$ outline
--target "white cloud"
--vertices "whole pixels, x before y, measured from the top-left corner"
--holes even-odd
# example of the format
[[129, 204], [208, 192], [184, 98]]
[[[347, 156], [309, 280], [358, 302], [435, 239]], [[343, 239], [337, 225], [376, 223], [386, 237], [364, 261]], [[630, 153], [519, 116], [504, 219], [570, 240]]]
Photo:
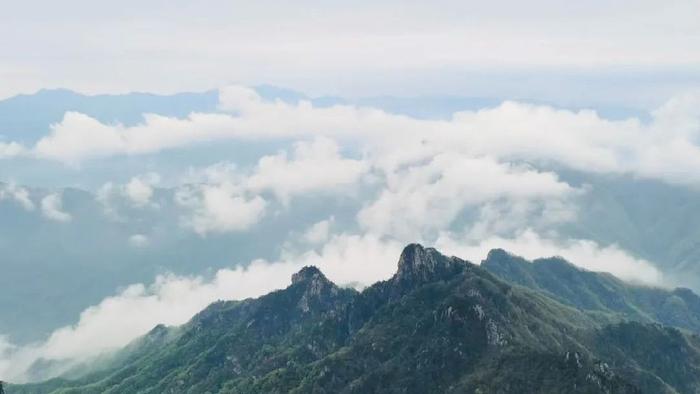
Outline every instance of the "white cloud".
[[43, 215], [48, 219], [60, 222], [66, 222], [71, 221], [72, 217], [68, 212], [63, 211], [62, 202], [62, 195], [58, 193], [53, 193], [44, 197], [41, 201], [41, 210]]
[[388, 279], [396, 270], [399, 256], [404, 244], [393, 239], [385, 239], [369, 234], [355, 235], [357, 234], [343, 234], [331, 236], [329, 240], [317, 251], [313, 250], [298, 254], [287, 252], [282, 255], [282, 261], [295, 261], [302, 265], [315, 265], [331, 280], [341, 285], [348, 284], [370, 285], [377, 281]]
[[327, 138], [318, 138], [311, 142], [299, 142], [295, 144], [292, 159], [287, 158], [287, 153], [283, 151], [273, 156], [265, 156], [260, 159], [254, 173], [247, 179], [247, 187], [254, 191], [270, 190], [282, 201], [286, 203], [293, 195], [316, 193], [324, 193], [355, 184], [368, 169], [366, 163], [362, 161], [343, 158], [340, 154], [338, 145], [333, 141]]
[[239, 186], [229, 182], [224, 182], [219, 184], [186, 185], [180, 188], [176, 193], [175, 198], [177, 203], [188, 210], [188, 214], [182, 218], [183, 225], [192, 229], [199, 234], [203, 236], [209, 233], [219, 233], [233, 231], [244, 231], [261, 220], [265, 212], [267, 202], [260, 196], [249, 197], [245, 191]]
[[532, 200], [563, 199], [573, 194], [576, 190], [558, 179], [555, 173], [539, 172], [527, 167], [504, 164], [485, 158], [471, 158], [448, 153], [438, 155], [426, 163], [421, 163], [401, 169], [388, 175], [387, 186], [375, 201], [363, 208], [358, 214], [358, 221], [364, 229], [381, 234], [394, 236], [403, 239], [420, 239], [426, 232], [448, 228], [462, 210], [468, 206], [477, 206], [491, 201], [506, 200], [525, 202]]
[[[545, 106], [506, 102], [494, 108], [456, 113], [450, 121], [424, 120], [390, 114], [374, 109], [349, 106], [315, 107], [305, 100], [297, 104], [264, 101], [252, 90], [235, 86], [221, 89], [221, 106], [233, 114], [191, 114], [187, 119], [173, 119], [155, 115], [146, 115], [144, 124], [131, 127], [103, 124], [82, 114], [67, 113], [62, 122], [52, 126], [52, 132], [37, 143], [33, 151], [40, 157], [75, 163], [91, 158], [125, 154], [142, 154], [180, 147], [196, 142], [226, 139], [286, 139], [324, 136], [345, 141], [355, 140], [385, 166], [400, 165], [406, 160], [426, 159], [437, 152], [450, 152], [472, 156], [490, 156], [500, 160], [527, 160], [537, 162], [549, 162], [587, 172], [608, 173], [625, 173], [677, 183], [700, 184], [700, 176], [695, 170], [700, 162], [700, 133], [699, 114], [695, 111], [698, 95], [688, 95], [671, 101], [654, 113], [652, 121], [648, 124], [636, 119], [613, 121], [601, 118], [594, 112], [560, 110]], [[281, 155], [268, 157], [260, 163], [261, 188], [268, 177], [279, 177], [279, 166], [290, 164], [309, 170], [313, 161], [328, 161], [352, 180], [360, 170], [359, 163], [340, 158], [331, 142], [317, 142], [308, 147], [297, 147], [293, 161]], [[294, 184], [283, 186], [277, 183], [276, 193], [294, 192]]]
[[160, 179], [159, 175], [154, 173], [150, 173], [140, 177], [133, 177], [124, 187], [124, 194], [130, 199], [134, 206], [139, 207], [143, 207], [149, 205], [154, 194], [153, 185], [158, 183]]
[[622, 279], [634, 282], [659, 286], [664, 284], [662, 274], [651, 262], [631, 256], [629, 253], [615, 245], [602, 246], [593, 241], [580, 239], [560, 239], [543, 237], [530, 229], [525, 229], [512, 238], [504, 238], [497, 236], [476, 240], [461, 239], [445, 232], [435, 243], [436, 247], [444, 253], [460, 256], [477, 263], [486, 256], [489, 250], [499, 248], [531, 260], [544, 257], [559, 256], [578, 266], [588, 270], [608, 272]]
[[[567, 199], [568, 195], [563, 198], [527, 199], [516, 199], [488, 201], [478, 206], [478, 213], [473, 220], [465, 223], [465, 238], [472, 240], [480, 240], [495, 236], [511, 236], [521, 231], [525, 228], [530, 228], [547, 231], [559, 224], [576, 221], [579, 211], [575, 199]], [[577, 190], [577, 194], [585, 192], [585, 190]]]
[[29, 193], [27, 189], [16, 185], [12, 183], [7, 185], [0, 184], [0, 201], [8, 198], [12, 199], [18, 203], [27, 211], [34, 211], [35, 206], [30, 198]]
[[302, 236], [303, 240], [311, 244], [318, 244], [324, 242], [328, 239], [329, 235], [330, 229], [334, 222], [334, 217], [317, 222], [310, 226], [307, 230]]
[[117, 221], [123, 221], [123, 218], [119, 215], [117, 207], [115, 205], [115, 198], [122, 195], [122, 187], [111, 182], [107, 182], [98, 189], [95, 194], [95, 199], [102, 205], [104, 213], [111, 219]]
[[37, 142], [34, 151], [37, 156], [63, 160], [69, 163], [76, 163], [86, 158], [106, 156], [121, 152], [125, 147], [122, 135], [123, 127], [118, 125], [112, 126], [103, 124], [87, 115], [75, 112], [67, 112], [61, 122], [51, 126], [51, 134]]
[[0, 159], [7, 159], [22, 156], [27, 154], [27, 150], [21, 145], [15, 142], [5, 143], [0, 141]]
[[128, 242], [130, 246], [137, 248], [142, 248], [147, 246], [150, 242], [149, 237], [143, 234], [134, 234], [129, 237]]
[[275, 155], [262, 157], [251, 171], [239, 170], [234, 164], [222, 162], [197, 170], [192, 169], [183, 179], [186, 183], [177, 188], [175, 199], [179, 206], [186, 208], [188, 212], [183, 218], [183, 223], [201, 235], [214, 232], [243, 231], [259, 221], [265, 213], [268, 203], [260, 194], [269, 191], [284, 205], [288, 208], [292, 197], [345, 192], [359, 181], [362, 175], [368, 171], [368, 161], [343, 158], [336, 143], [328, 138], [318, 138], [311, 141], [295, 142], [290, 159], [286, 151], [282, 151]]
[[[126, 184], [120, 184], [109, 182], [105, 183], [95, 192], [95, 200], [101, 204], [104, 212], [111, 220], [123, 222], [127, 220], [120, 211], [126, 208], [131, 207], [139, 209], [148, 208], [158, 209], [160, 207], [158, 203], [152, 201], [155, 190], [154, 186], [160, 182], [160, 175], [152, 172], [132, 177]], [[126, 201], [127, 205], [125, 207], [123, 201]]]

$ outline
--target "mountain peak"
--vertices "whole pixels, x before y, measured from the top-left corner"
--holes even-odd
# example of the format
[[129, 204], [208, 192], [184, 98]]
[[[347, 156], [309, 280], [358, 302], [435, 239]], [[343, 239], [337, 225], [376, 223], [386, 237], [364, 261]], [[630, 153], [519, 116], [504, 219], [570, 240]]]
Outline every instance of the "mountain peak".
[[500, 248], [494, 248], [496, 249], [491, 249], [488, 253], [486, 260], [500, 260], [506, 258], [510, 258], [514, 256], [505, 250]]
[[345, 293], [332, 282], [326, 278], [324, 274], [315, 266], [306, 266], [292, 276], [292, 287], [299, 298], [297, 306], [302, 312], [307, 313], [314, 311], [327, 311], [335, 308], [344, 302]]
[[399, 263], [399, 272], [403, 267], [408, 267], [412, 265], [421, 264], [421, 257], [426, 254], [426, 249], [421, 245], [417, 243], [411, 243], [404, 248], [400, 256]]
[[463, 261], [453, 257], [447, 257], [432, 248], [424, 248], [422, 245], [414, 243], [406, 246], [401, 254], [398, 264], [398, 270], [394, 278], [395, 282], [403, 285], [407, 284], [428, 282], [434, 280], [446, 279], [462, 271], [465, 266]]
[[325, 282], [330, 282], [317, 267], [313, 266], [306, 266], [296, 273], [292, 275], [292, 284], [296, 284], [304, 282], [313, 281], [319, 280]]

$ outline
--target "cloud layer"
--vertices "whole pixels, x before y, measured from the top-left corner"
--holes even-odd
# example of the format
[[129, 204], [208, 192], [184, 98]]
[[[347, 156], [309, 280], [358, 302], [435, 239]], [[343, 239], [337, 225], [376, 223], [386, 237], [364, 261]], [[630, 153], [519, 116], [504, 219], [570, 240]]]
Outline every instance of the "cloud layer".
[[[51, 132], [26, 151], [33, 156], [76, 164], [86, 160], [117, 155], [148, 154], [209, 141], [230, 140], [248, 141], [327, 138], [354, 143], [377, 159], [384, 168], [400, 166], [407, 162], [426, 159], [437, 153], [451, 152], [472, 157], [489, 156], [499, 160], [522, 160], [556, 164], [585, 172], [627, 174], [674, 183], [697, 185], [700, 181], [696, 168], [700, 165], [700, 113], [700, 96], [690, 94], [672, 99], [653, 112], [650, 123], [635, 119], [613, 121], [602, 118], [592, 111], [571, 111], [507, 101], [495, 108], [455, 113], [450, 121], [422, 120], [388, 113], [374, 109], [349, 106], [315, 107], [305, 100], [295, 104], [265, 101], [253, 90], [236, 86], [220, 90], [220, 107], [227, 112], [211, 114], [193, 113], [185, 120], [146, 114], [144, 123], [136, 126], [107, 125], [80, 113], [66, 113], [63, 121], [52, 126]], [[311, 146], [298, 146], [292, 158], [298, 170], [309, 171], [323, 164], [323, 160], [338, 159], [332, 143], [319, 139]], [[289, 158], [273, 156], [260, 162], [258, 188], [270, 187], [269, 177], [280, 177], [279, 168], [287, 166]], [[361, 163], [337, 161], [336, 176], [355, 177], [362, 170]], [[285, 194], [310, 181], [281, 183], [285, 179], [276, 179], [275, 193]]]

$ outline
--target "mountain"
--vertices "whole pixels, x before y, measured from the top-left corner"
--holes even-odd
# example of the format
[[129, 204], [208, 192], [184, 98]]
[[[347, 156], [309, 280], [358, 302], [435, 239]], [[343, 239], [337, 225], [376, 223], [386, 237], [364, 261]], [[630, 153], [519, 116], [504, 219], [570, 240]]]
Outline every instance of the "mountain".
[[[537, 260], [531, 267], [499, 250], [491, 252], [484, 268], [415, 244], [405, 247], [395, 275], [360, 292], [335, 286], [316, 267], [305, 267], [293, 276], [291, 286], [256, 299], [215, 302], [182, 327], [166, 328], [161, 325], [114, 356], [111, 366], [75, 380], [56, 379], [43, 383], [7, 387], [7, 393], [333, 393], [370, 393], [374, 392], [419, 393], [465, 392], [472, 393], [691, 393], [700, 391], [700, 339], [696, 334], [649, 319], [632, 319], [604, 300], [612, 295], [608, 292], [597, 304], [570, 296], [550, 285], [535, 272], [549, 266]], [[597, 292], [596, 279], [583, 280], [592, 274], [558, 262], [574, 283], [584, 282], [579, 288]], [[518, 269], [507, 274], [519, 283], [503, 280], [505, 269], [494, 275], [495, 268], [512, 265]], [[610, 291], [624, 290], [626, 285], [602, 274], [599, 281], [619, 284]]]
[[700, 202], [697, 189], [646, 179], [624, 176], [598, 176], [570, 171], [562, 168], [551, 169], [560, 175], [564, 181], [573, 185], [589, 188], [594, 192], [583, 194], [579, 201], [579, 212], [586, 214], [578, 215], [577, 220], [564, 223], [556, 230], [570, 238], [592, 240], [602, 245], [615, 245], [655, 264], [671, 282], [696, 289], [700, 288], [700, 229]]
[[689, 289], [679, 288], [668, 290], [640, 285], [629, 284], [607, 273], [592, 272], [583, 270], [558, 257], [537, 259], [531, 262], [517, 256], [512, 255], [501, 249], [495, 249], [490, 252], [485, 260], [481, 263], [481, 267], [507, 281], [545, 293], [558, 301], [581, 310], [606, 312], [618, 314], [627, 319], [643, 322], [656, 322], [700, 333], [700, 297]]

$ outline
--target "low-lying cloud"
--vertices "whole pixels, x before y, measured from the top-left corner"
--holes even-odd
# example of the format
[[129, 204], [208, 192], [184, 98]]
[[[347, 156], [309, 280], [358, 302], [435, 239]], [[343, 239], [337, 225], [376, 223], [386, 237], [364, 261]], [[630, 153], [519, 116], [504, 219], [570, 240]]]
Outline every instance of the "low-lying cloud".
[[6, 185], [4, 184], [0, 184], [0, 201], [7, 199], [12, 200], [19, 204], [24, 210], [28, 211], [32, 211], [35, 209], [35, 205], [30, 197], [29, 192], [26, 188], [22, 187], [16, 185], [11, 183]]
[[358, 214], [358, 222], [367, 231], [409, 239], [413, 238], [418, 239], [429, 231], [437, 231], [447, 228], [467, 206], [479, 206], [488, 202], [503, 200], [525, 202], [525, 201], [565, 199], [576, 193], [576, 190], [566, 183], [559, 181], [556, 174], [549, 172], [542, 172], [523, 166], [500, 163], [488, 158], [476, 158], [450, 153], [436, 155], [426, 163], [415, 163], [388, 174], [385, 188], [376, 199], [364, 207]]
[[44, 216], [49, 219], [54, 221], [61, 222], [68, 222], [72, 220], [72, 216], [67, 212], [63, 211], [62, 194], [58, 193], [52, 193], [42, 198], [41, 203], [41, 211]]
[[[193, 113], [184, 120], [146, 114], [144, 124], [129, 126], [104, 124], [83, 114], [68, 111], [60, 123], [51, 126], [51, 132], [27, 151], [33, 156], [76, 164], [86, 160], [108, 156], [146, 154], [202, 142], [231, 139], [240, 140], [306, 139], [321, 136], [335, 139], [357, 141], [364, 150], [382, 152], [384, 165], [401, 165], [403, 161], [430, 157], [437, 152], [451, 152], [473, 156], [490, 156], [500, 160], [522, 160], [553, 163], [585, 172], [627, 174], [675, 183], [697, 185], [700, 179], [696, 170], [700, 165], [700, 115], [698, 111], [700, 95], [689, 94], [672, 99], [651, 114], [652, 119], [649, 123], [633, 118], [615, 121], [604, 119], [591, 110], [573, 111], [507, 101], [497, 107], [473, 111], [456, 112], [450, 120], [424, 120], [388, 113], [376, 109], [343, 105], [316, 107], [305, 101], [294, 104], [277, 101], [265, 101], [252, 89], [235, 86], [220, 90], [220, 106], [225, 113]], [[267, 170], [273, 172], [275, 163], [285, 158], [270, 158]]]

